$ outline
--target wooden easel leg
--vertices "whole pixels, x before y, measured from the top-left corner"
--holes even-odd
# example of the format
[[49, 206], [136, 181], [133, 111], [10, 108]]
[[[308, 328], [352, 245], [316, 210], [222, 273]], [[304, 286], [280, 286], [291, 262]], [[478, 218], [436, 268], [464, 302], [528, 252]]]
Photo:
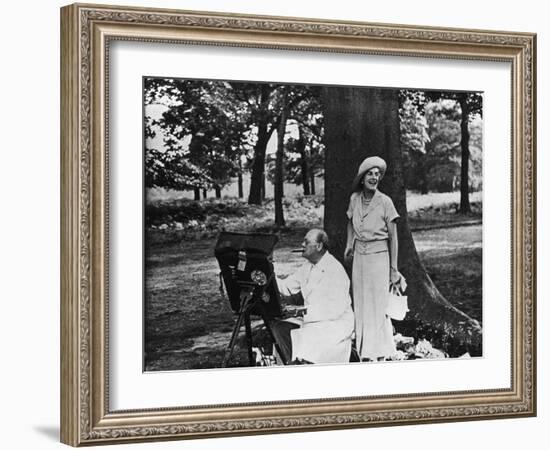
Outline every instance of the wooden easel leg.
[[222, 368], [226, 368], [230, 358], [231, 358], [233, 351], [240, 329], [245, 314], [244, 312], [240, 312], [236, 323], [234, 327], [230, 341], [224, 353], [224, 357], [222, 363]]
[[251, 324], [250, 315], [247, 311], [247, 313], [245, 313], [245, 328], [247, 345], [248, 353], [249, 365], [251, 366], [255, 366], [256, 362], [254, 354], [252, 348], [252, 337]]
[[262, 317], [264, 321], [264, 323], [273, 343], [274, 347], [275, 347], [280, 358], [283, 364], [283, 365], [287, 365], [290, 361], [287, 361], [285, 356], [275, 338], [275, 336], [271, 328], [270, 321], [265, 319], [267, 318], [262, 314]]

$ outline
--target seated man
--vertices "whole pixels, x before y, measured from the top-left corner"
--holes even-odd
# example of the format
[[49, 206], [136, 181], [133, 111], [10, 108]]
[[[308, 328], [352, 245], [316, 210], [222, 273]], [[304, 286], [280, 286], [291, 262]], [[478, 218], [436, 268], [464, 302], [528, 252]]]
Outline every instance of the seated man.
[[302, 256], [308, 261], [294, 273], [284, 280], [278, 279], [279, 290], [283, 296], [301, 293], [304, 299], [305, 312], [301, 326], [282, 321], [276, 321], [272, 325], [272, 330], [287, 361], [317, 363], [338, 363], [349, 362], [354, 324], [354, 319], [349, 291], [350, 281], [343, 267], [328, 251], [328, 235], [321, 229], [312, 229], [306, 235], [302, 245]]

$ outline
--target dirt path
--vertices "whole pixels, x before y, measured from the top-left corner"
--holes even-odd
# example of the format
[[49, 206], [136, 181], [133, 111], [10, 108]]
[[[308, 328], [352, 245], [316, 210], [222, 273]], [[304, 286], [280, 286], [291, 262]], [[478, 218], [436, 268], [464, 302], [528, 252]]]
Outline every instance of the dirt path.
[[413, 232], [413, 236], [417, 251], [421, 253], [428, 252], [434, 252], [441, 255], [453, 253], [461, 249], [469, 248], [467, 249], [480, 248], [482, 245], [482, 228], [480, 224], [472, 225], [449, 227], [425, 230]]

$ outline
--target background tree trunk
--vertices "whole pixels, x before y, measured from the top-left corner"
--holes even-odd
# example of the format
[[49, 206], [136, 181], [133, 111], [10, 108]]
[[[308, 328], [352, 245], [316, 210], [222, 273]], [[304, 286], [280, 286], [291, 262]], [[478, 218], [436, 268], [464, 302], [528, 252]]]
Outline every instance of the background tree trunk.
[[267, 120], [263, 120], [258, 125], [258, 136], [254, 151], [254, 159], [252, 165], [248, 203], [260, 205], [262, 202], [262, 188], [265, 165], [265, 157], [267, 145], [269, 138]]
[[243, 186], [243, 182], [242, 165], [240, 161], [239, 164], [240, 169], [238, 175], [238, 198], [243, 198], [244, 194]]
[[[417, 172], [419, 180], [420, 193], [424, 195], [428, 194], [429, 190], [428, 175], [427, 177], [428, 169], [428, 165], [426, 159], [426, 154], [424, 154], [419, 156], [419, 166]], [[430, 145], [431, 147], [431, 142], [427, 142], [426, 145], [427, 149]]]
[[459, 102], [461, 109], [461, 171], [460, 192], [461, 190], [459, 213], [465, 214], [471, 211], [469, 200], [469, 161], [470, 157], [469, 144], [469, 138], [470, 138], [468, 126], [469, 120], [468, 94], [462, 93], [459, 97]]
[[200, 188], [196, 187], [195, 189], [194, 187], [194, 200], [196, 201], [200, 200]]
[[288, 113], [287, 106], [286, 91], [283, 95], [283, 103], [279, 125], [277, 135], [277, 147], [275, 165], [274, 196], [275, 224], [277, 228], [283, 228], [285, 225], [283, 206], [282, 202], [284, 194], [283, 177], [283, 167], [284, 145], [287, 117]]
[[[264, 179], [265, 165], [265, 157], [267, 145], [275, 127], [270, 125], [269, 97], [273, 88], [266, 84], [261, 84], [260, 103], [260, 109], [258, 115], [258, 120], [257, 124], [258, 128], [257, 140], [254, 151], [254, 157], [252, 169], [249, 195], [248, 204], [261, 204], [263, 199], [265, 199], [265, 183]], [[262, 194], [262, 185], [264, 189], [264, 194]]]
[[363, 159], [368, 156], [380, 155], [387, 163], [388, 167], [379, 189], [391, 197], [400, 216], [398, 224], [399, 248], [399, 270], [407, 279], [410, 312], [406, 321], [394, 323], [397, 330], [419, 338], [427, 332], [436, 337], [432, 344], [456, 356], [468, 351], [473, 355], [481, 355], [481, 328], [478, 322], [453, 306], [442, 296], [420, 262], [408, 224], [404, 180], [402, 172], [399, 133], [398, 92], [394, 90], [354, 88], [338, 88], [326, 87], [321, 90], [324, 110], [326, 155], [325, 162], [325, 209], [324, 226], [330, 238], [332, 254], [342, 262], [346, 238], [347, 210], [351, 189], [351, 184]]
[[310, 189], [311, 195], [315, 195], [316, 193], [315, 179], [315, 175], [311, 170], [310, 172], [310, 185], [311, 185]]
[[214, 186], [215, 191], [215, 195], [217, 199], [220, 199], [221, 197], [221, 189], [218, 185]]
[[306, 152], [306, 142], [303, 135], [303, 131], [298, 124], [299, 138], [297, 144], [297, 150], [300, 155], [301, 174], [304, 196], [310, 195], [310, 190], [308, 168], [308, 164]]
[[207, 190], [205, 189], [203, 189], [203, 199], [206, 199], [207, 197]]

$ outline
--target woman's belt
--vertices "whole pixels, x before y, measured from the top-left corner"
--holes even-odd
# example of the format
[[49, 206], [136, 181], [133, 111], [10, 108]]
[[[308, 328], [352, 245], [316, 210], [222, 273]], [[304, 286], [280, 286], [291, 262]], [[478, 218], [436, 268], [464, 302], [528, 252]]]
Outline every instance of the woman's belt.
[[359, 254], [370, 254], [384, 252], [388, 252], [388, 241], [386, 240], [364, 241], [364, 240], [355, 239], [355, 243], [354, 244], [355, 248], [355, 252]]

